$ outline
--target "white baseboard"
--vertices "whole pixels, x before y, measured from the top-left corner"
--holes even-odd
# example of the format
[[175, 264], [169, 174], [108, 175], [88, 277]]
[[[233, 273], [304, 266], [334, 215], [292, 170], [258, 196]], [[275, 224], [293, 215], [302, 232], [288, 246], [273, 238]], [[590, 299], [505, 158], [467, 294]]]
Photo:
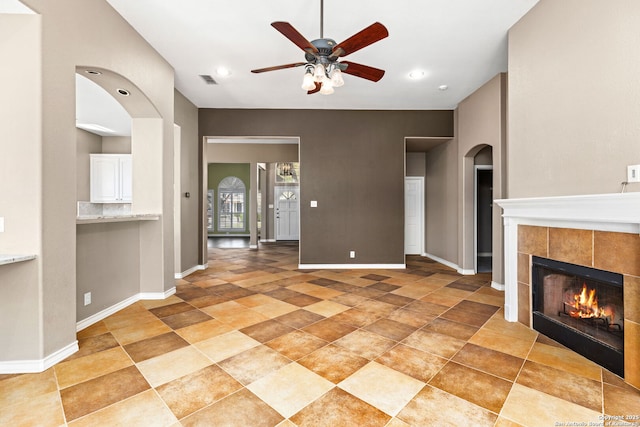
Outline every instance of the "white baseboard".
[[94, 324], [140, 300], [163, 300], [176, 293], [176, 288], [174, 287], [164, 292], [160, 292], [140, 293], [132, 296], [89, 317], [76, 323], [76, 331], [80, 331]]
[[[74, 341], [63, 348], [42, 359], [32, 360], [4, 361], [0, 361], [0, 374], [31, 373], [35, 373], [42, 372], [65, 359], [79, 350], [78, 342]], [[176, 293], [176, 288], [174, 287], [164, 292], [160, 292], [140, 293], [130, 297], [104, 310], [76, 323], [76, 331], [80, 331], [117, 312], [140, 300], [160, 300], [165, 299]]]
[[263, 243], [272, 243], [277, 241], [274, 239], [261, 239], [260, 242]]
[[459, 274], [464, 275], [474, 275], [476, 274], [475, 270], [471, 269], [466, 269], [458, 268], [457, 271]]
[[505, 285], [503, 284], [498, 283], [494, 281], [491, 282], [491, 287], [497, 290], [501, 291], [505, 291]]
[[[448, 267], [449, 267], [459, 272], [461, 271], [461, 268], [456, 264], [436, 256], [428, 253], [423, 253], [422, 255]], [[464, 273], [459, 273], [462, 274]], [[470, 273], [473, 274], [475, 273]]]
[[299, 264], [298, 267], [300, 269], [405, 269], [407, 264]]
[[258, 249], [258, 245], [249, 245], [249, 249]]
[[78, 342], [74, 341], [63, 348], [42, 359], [32, 360], [4, 361], [0, 361], [0, 374], [36, 373], [42, 372], [46, 370], [65, 359], [69, 356], [78, 351]]
[[195, 272], [195, 271], [204, 270], [208, 267], [205, 265], [197, 265], [188, 269], [181, 273], [175, 273], [175, 279], [182, 279]]

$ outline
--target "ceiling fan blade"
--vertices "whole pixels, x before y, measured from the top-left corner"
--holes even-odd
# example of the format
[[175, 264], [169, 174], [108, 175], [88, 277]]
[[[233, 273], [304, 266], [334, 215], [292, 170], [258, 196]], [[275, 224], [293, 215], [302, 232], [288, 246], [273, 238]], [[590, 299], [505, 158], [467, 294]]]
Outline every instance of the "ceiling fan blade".
[[251, 70], [252, 73], [259, 73], [284, 69], [297, 67], [305, 65], [307, 63], [301, 62], [297, 62], [299, 63], [293, 63], [275, 66], [258, 69]]
[[319, 82], [315, 82], [315, 88], [311, 90], [308, 91], [307, 94], [313, 94], [318, 92], [321, 90], [322, 84]]
[[277, 21], [270, 24], [278, 31], [303, 50], [309, 53], [318, 54], [318, 49], [313, 45], [288, 22]]
[[389, 35], [388, 31], [384, 25], [378, 22], [376, 22], [335, 46], [331, 58], [336, 58], [348, 55], [354, 52], [385, 38]]
[[341, 64], [346, 64], [347, 68], [342, 71], [345, 73], [376, 82], [380, 80], [384, 75], [385, 71], [380, 69], [360, 64], [347, 61], [342, 61]]

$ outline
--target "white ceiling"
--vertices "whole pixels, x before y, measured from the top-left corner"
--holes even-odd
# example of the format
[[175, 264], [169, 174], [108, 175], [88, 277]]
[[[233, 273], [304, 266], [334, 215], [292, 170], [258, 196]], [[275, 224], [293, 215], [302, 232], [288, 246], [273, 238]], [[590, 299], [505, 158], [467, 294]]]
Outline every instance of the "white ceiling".
[[[320, 37], [320, 0], [253, 0], [231, 1], [191, 0], [169, 1], [145, 0], [107, 0], [175, 69], [175, 86], [199, 108], [397, 109], [451, 109], [496, 74], [507, 70], [507, 32], [538, 0], [324, 0], [324, 36], [340, 42], [378, 20], [389, 30], [389, 37], [347, 56], [347, 60], [387, 70], [385, 76], [376, 83], [345, 74], [345, 84], [332, 95], [308, 95], [300, 88], [304, 68], [294, 68], [258, 74], [250, 73], [251, 69], [304, 61], [304, 52], [269, 25], [274, 21], [287, 21], [309, 40]], [[424, 70], [425, 78], [412, 81], [407, 75], [414, 69]], [[206, 85], [200, 74], [210, 74], [218, 85]], [[227, 78], [216, 74], [217, 67], [226, 67], [232, 72]], [[448, 91], [438, 90], [440, 85], [448, 85]]]

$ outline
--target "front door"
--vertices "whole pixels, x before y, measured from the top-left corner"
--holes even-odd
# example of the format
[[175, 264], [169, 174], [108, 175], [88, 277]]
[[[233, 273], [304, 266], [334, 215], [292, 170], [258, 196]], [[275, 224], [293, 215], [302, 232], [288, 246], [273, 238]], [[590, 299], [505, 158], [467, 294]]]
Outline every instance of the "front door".
[[275, 188], [275, 211], [276, 233], [276, 240], [299, 240], [299, 187], [285, 186], [279, 186]]

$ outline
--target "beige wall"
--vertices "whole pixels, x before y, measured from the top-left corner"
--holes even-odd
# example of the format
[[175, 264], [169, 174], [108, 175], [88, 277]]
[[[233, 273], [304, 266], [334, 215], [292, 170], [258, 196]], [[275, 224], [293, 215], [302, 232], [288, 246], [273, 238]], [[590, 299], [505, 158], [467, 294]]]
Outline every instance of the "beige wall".
[[[181, 141], [180, 146], [180, 164], [181, 202], [180, 206], [181, 212], [180, 242], [181, 252], [180, 265], [176, 266], [176, 271], [183, 272], [199, 264], [200, 241], [198, 236], [199, 200], [198, 194], [199, 184], [199, 173], [198, 169], [199, 155], [198, 120], [198, 109], [176, 89], [174, 97], [175, 113], [175, 122], [180, 128]], [[190, 193], [189, 199], [185, 195], [186, 191]]]
[[[458, 107], [458, 125], [457, 129], [459, 173], [460, 185], [458, 189], [459, 217], [458, 235], [459, 241], [458, 255], [459, 265], [463, 270], [474, 271], [474, 182], [475, 178], [474, 167], [474, 156], [487, 146], [492, 147], [493, 180], [493, 199], [505, 198], [506, 142], [506, 74], [499, 74], [489, 81], [460, 103]], [[501, 209], [494, 203], [493, 216], [493, 230], [492, 243], [493, 251], [492, 280], [498, 284], [504, 284], [503, 250], [503, 241]]]
[[[637, 53], [639, 43], [640, 2], [636, 0], [620, 0], [613, 2], [597, 0], [542, 0], [512, 28], [509, 34], [509, 185], [508, 194], [509, 198], [563, 195], [613, 193], [621, 191], [621, 182], [626, 180], [626, 165], [640, 164], [640, 127], [638, 123], [640, 116], [640, 57]], [[630, 184], [626, 191], [640, 191], [640, 184]]]
[[[40, 103], [41, 95], [41, 59], [39, 54], [41, 43], [41, 17], [34, 15], [14, 15], [0, 14], [0, 55], [3, 64], [0, 68], [0, 79], [3, 83], [3, 93], [0, 99], [0, 215], [5, 221], [5, 231], [0, 234], [0, 254], [33, 254], [37, 256], [36, 260], [0, 266], [0, 361], [33, 357], [42, 353], [42, 312], [38, 310], [42, 296], [40, 286], [41, 278], [40, 274], [42, 237], [40, 232], [42, 217], [41, 191], [42, 187], [41, 154], [42, 150], [40, 142], [42, 129]], [[11, 67], [3, 66], [11, 63]], [[75, 185], [73, 191], [75, 198]]]
[[130, 154], [132, 149], [132, 142], [130, 136], [102, 136], [102, 153], [109, 154]]
[[[42, 0], [23, 0], [39, 16], [18, 18], [31, 21], [10, 28], [6, 24], [13, 18], [0, 15], [2, 32], [12, 30], [3, 40], [2, 49], [13, 51], [11, 74], [2, 79], [8, 87], [21, 88], [19, 98], [0, 97], [0, 108], [24, 112], [24, 118], [15, 115], [16, 123], [23, 123], [24, 129], [20, 131], [21, 151], [11, 152], [7, 160], [23, 168], [25, 176], [14, 175], [12, 182], [25, 182], [21, 197], [0, 194], [2, 200], [10, 200], [14, 211], [22, 213], [24, 221], [29, 223], [20, 239], [10, 238], [7, 246], [14, 250], [18, 240], [26, 241], [33, 247], [20, 250], [35, 253], [39, 258], [33, 264], [40, 273], [16, 272], [22, 279], [23, 294], [12, 293], [0, 299], [0, 313], [13, 313], [28, 298], [28, 309], [15, 318], [10, 335], [4, 329], [0, 336], [1, 360], [41, 360], [59, 350], [72, 346], [76, 339], [76, 256], [76, 202], [77, 198], [75, 104], [75, 66], [86, 65], [109, 69], [126, 77], [151, 100], [162, 117], [162, 131], [155, 148], [160, 154], [161, 179], [160, 204], [163, 216], [146, 242], [157, 247], [159, 241], [163, 243], [152, 264], [159, 267], [159, 276], [144, 282], [161, 292], [173, 285], [172, 161], [173, 109], [173, 69], [104, 1], [60, 0], [53, 2]], [[15, 336], [30, 344], [15, 346]], [[29, 151], [32, 156], [28, 163], [22, 161]], [[23, 316], [28, 322], [19, 321]]]

